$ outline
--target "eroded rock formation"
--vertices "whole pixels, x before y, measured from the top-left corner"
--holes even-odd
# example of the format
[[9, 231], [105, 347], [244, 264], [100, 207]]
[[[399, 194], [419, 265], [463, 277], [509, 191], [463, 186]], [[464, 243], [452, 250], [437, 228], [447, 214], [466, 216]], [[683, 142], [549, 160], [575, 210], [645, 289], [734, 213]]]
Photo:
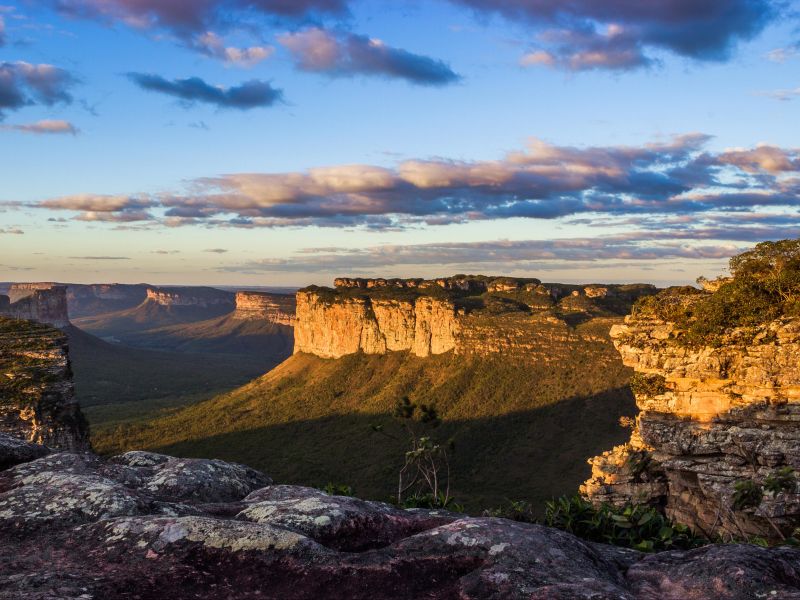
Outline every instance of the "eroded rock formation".
[[295, 325], [295, 351], [313, 354], [325, 358], [337, 358], [354, 353], [381, 354], [394, 351], [407, 351], [416, 356], [424, 357], [453, 351], [458, 354], [487, 355], [508, 352], [531, 359], [534, 353], [547, 361], [548, 339], [580, 336], [560, 318], [569, 313], [572, 323], [582, 320], [573, 318], [578, 312], [587, 318], [620, 316], [626, 314], [635, 298], [656, 292], [654, 286], [589, 286], [585, 294], [582, 287], [542, 284], [537, 280], [506, 277], [458, 276], [434, 280], [410, 279], [336, 279], [336, 289], [311, 287], [297, 293], [297, 319]]
[[255, 320], [264, 320], [281, 325], [294, 326], [296, 309], [296, 300], [293, 296], [261, 292], [247, 291], [238, 291], [235, 298], [236, 308], [233, 316], [238, 319]]
[[200, 307], [223, 306], [229, 305], [233, 310], [235, 303], [234, 294], [213, 288], [201, 287], [179, 288], [159, 288], [147, 288], [147, 300], [163, 306], [195, 306]]
[[[598, 503], [650, 502], [663, 506], [668, 516], [709, 535], [719, 534], [740, 539], [750, 536], [779, 539], [800, 525], [800, 490], [793, 472], [800, 471], [800, 319], [785, 318], [761, 325], [756, 331], [731, 330], [710, 346], [685, 345], [676, 334], [676, 324], [645, 313], [627, 317], [624, 325], [615, 326], [610, 334], [626, 365], [637, 370], [632, 386], [640, 412], [630, 442], [592, 459], [593, 477], [583, 486], [583, 493]], [[675, 300], [692, 303], [705, 296], [695, 294]], [[780, 486], [781, 468], [786, 476]]]
[[446, 352], [455, 348], [455, 339], [458, 328], [456, 309], [452, 301], [444, 299], [436, 299], [424, 296], [401, 300], [354, 297], [341, 298], [310, 291], [302, 291], [297, 293], [297, 319], [295, 323], [295, 352], [305, 352], [327, 358], [336, 358], [361, 351], [367, 354], [383, 354], [389, 351], [411, 351], [414, 355], [422, 357]]
[[16, 284], [12, 285], [8, 296], [0, 296], [0, 316], [4, 316], [9, 318], [30, 320], [51, 325], [60, 328], [66, 327], [70, 324], [67, 302], [66, 287], [58, 285], [38, 283], [34, 284]]
[[34, 442], [56, 448], [75, 450], [88, 448], [88, 427], [76, 400], [67, 350], [67, 338], [61, 331], [29, 321], [13, 320], [0, 317], [0, 431]]
[[90, 454], [45, 454], [47, 449], [12, 442], [0, 433], [0, 465], [16, 465], [0, 473], [0, 598], [4, 600], [79, 599], [216, 599], [232, 598], [362, 600], [440, 599], [485, 600], [603, 598], [625, 600], [697, 600], [711, 597], [729, 600], [762, 597], [791, 598], [800, 595], [800, 551], [786, 548], [762, 548], [750, 545], [709, 546], [695, 550], [646, 554], [583, 541], [563, 531], [496, 518], [474, 518], [459, 514], [421, 509], [402, 510], [386, 504], [326, 494], [316, 489], [273, 484], [268, 477], [244, 466], [214, 460], [182, 459], [145, 452], [132, 452], [104, 460]]

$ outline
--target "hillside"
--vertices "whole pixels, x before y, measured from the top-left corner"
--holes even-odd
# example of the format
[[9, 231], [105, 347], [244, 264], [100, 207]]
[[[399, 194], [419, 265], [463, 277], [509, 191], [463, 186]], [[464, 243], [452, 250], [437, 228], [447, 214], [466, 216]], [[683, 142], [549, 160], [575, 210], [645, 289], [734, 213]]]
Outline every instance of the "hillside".
[[275, 363], [280, 362], [292, 354], [293, 332], [291, 327], [259, 319], [242, 319], [231, 313], [219, 317], [202, 321], [152, 328], [120, 334], [125, 343], [137, 347], [186, 353], [204, 353], [248, 355], [252, 357], [268, 357], [274, 359]]
[[226, 356], [145, 350], [106, 342], [72, 325], [65, 330], [68, 336], [71, 362], [74, 373], [78, 400], [92, 423], [101, 422], [110, 411], [115, 419], [127, 414], [141, 414], [154, 407], [171, 406], [208, 398], [241, 385], [276, 365], [280, 360], [267, 355], [255, 356]]
[[616, 318], [596, 318], [573, 328], [546, 315], [536, 321], [539, 360], [523, 355], [461, 356], [451, 352], [421, 358], [404, 351], [370, 355], [359, 352], [332, 361], [301, 352], [262, 377], [230, 393], [175, 411], [164, 411], [155, 418], [95, 425], [92, 442], [103, 454], [141, 447], [188, 456], [227, 458], [268, 470], [281, 482], [323, 485], [330, 481], [349, 484], [362, 496], [385, 499], [391, 494], [405, 445], [372, 431], [371, 424], [384, 423], [387, 433], [401, 434], [391, 415], [397, 401], [403, 396], [435, 406], [444, 421], [435, 437], [455, 440], [453, 479], [456, 496], [471, 508], [496, 505], [508, 499], [525, 499], [537, 504], [554, 495], [573, 492], [589, 473], [586, 458], [625, 439], [625, 431], [616, 425], [620, 415], [631, 415], [635, 409], [628, 386], [629, 374], [606, 335]]
[[224, 315], [232, 310], [232, 305], [219, 304], [202, 306], [198, 305], [165, 305], [149, 299], [133, 308], [95, 316], [73, 319], [74, 324], [84, 330], [102, 338], [114, 338], [124, 342], [128, 334], [138, 332], [145, 329], [150, 329], [203, 321]]

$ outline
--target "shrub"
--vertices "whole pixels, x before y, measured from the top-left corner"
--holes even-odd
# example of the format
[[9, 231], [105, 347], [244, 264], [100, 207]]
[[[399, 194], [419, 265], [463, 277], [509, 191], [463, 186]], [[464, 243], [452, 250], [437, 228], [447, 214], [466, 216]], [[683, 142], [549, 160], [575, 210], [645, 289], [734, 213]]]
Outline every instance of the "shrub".
[[671, 522], [655, 508], [647, 505], [629, 505], [619, 508], [608, 505], [595, 506], [579, 496], [556, 498], [546, 504], [544, 524], [548, 526], [558, 528], [590, 541], [604, 543], [631, 548], [645, 552], [650, 552], [671, 549], [686, 549], [696, 547], [706, 543], [704, 539], [694, 534], [687, 526]]
[[741, 480], [734, 485], [733, 506], [735, 510], [742, 510], [757, 507], [761, 502], [763, 498], [763, 489], [759, 484], [751, 480]]
[[638, 396], [651, 397], [665, 393], [667, 390], [665, 377], [657, 374], [649, 374], [635, 373], [631, 379], [630, 386], [633, 393]]
[[790, 492], [795, 490], [797, 481], [796, 474], [792, 467], [785, 467], [776, 471], [764, 479], [763, 489], [768, 492], [775, 494], [786, 491]]
[[346, 496], [351, 497], [355, 496], [355, 494], [352, 487], [348, 485], [342, 484], [335, 484], [330, 482], [321, 490], [330, 495], [341, 496]]
[[502, 506], [484, 511], [484, 516], [505, 518], [514, 521], [528, 523], [535, 523], [539, 520], [534, 515], [533, 507], [528, 501], [512, 500]]

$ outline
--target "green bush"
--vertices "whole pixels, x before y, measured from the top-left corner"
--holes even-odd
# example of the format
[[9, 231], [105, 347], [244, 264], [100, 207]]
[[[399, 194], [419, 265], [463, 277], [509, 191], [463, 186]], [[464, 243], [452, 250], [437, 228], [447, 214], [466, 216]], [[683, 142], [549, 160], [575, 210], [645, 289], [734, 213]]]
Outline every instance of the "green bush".
[[649, 552], [673, 549], [686, 549], [696, 547], [706, 543], [704, 539], [694, 534], [687, 526], [671, 522], [655, 508], [647, 505], [630, 505], [620, 508], [607, 505], [596, 506], [579, 496], [557, 498], [547, 503], [544, 521], [545, 525], [563, 530], [590, 541], [604, 543], [631, 548], [645, 552]]
[[343, 496], [354, 497], [355, 495], [352, 487], [348, 485], [342, 484], [335, 484], [330, 482], [322, 489], [326, 494], [338, 496]]
[[512, 500], [504, 505], [496, 508], [484, 510], [483, 516], [505, 518], [514, 521], [528, 523], [535, 523], [539, 521], [535, 516], [533, 506], [528, 501]]
[[792, 467], [787, 466], [776, 471], [764, 479], [763, 489], [773, 494], [784, 492], [791, 492], [795, 490], [797, 481], [796, 474]]
[[[682, 343], [689, 346], [722, 344], [724, 333], [734, 328], [755, 328], [783, 316], [800, 316], [800, 239], [758, 243], [753, 249], [731, 258], [729, 266], [732, 277], [711, 294], [689, 287], [667, 289], [657, 295], [640, 299], [634, 307], [634, 313], [641, 316], [652, 316], [675, 324]], [[741, 341], [747, 343], [750, 339], [745, 335]]]
[[666, 381], [663, 376], [656, 374], [651, 374], [635, 373], [631, 378], [630, 386], [633, 393], [638, 396], [651, 397], [663, 394], [667, 391]]
[[406, 509], [422, 508], [429, 509], [445, 509], [454, 512], [464, 512], [463, 506], [455, 501], [453, 497], [449, 496], [442, 492], [438, 493], [440, 494], [435, 495], [431, 493], [415, 493], [405, 497], [398, 504], [399, 507]]
[[743, 480], [738, 482], [734, 485], [733, 506], [735, 510], [743, 510], [749, 508], [755, 508], [760, 504], [763, 498], [763, 488], [757, 482], [750, 480]]

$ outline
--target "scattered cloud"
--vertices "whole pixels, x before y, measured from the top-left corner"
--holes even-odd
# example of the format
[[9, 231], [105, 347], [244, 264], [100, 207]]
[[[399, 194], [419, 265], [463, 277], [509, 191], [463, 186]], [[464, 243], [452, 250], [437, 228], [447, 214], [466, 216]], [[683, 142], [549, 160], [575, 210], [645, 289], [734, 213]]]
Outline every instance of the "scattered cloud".
[[11, 228], [0, 228], [0, 235], [20, 235], [24, 234], [24, 230], [17, 228], [13, 227]]
[[7, 41], [6, 36], [5, 21], [1, 14], [0, 17], [0, 47], [4, 46]]
[[344, 15], [347, 11], [347, 0], [48, 0], [51, 6], [71, 16], [114, 22], [120, 22], [137, 29], [167, 29], [180, 36], [187, 36], [205, 31], [217, 24], [227, 24], [239, 17], [252, 13], [274, 19], [302, 20], [323, 15]]
[[171, 255], [178, 254], [181, 252], [178, 250], [155, 250], [150, 253], [162, 255]]
[[127, 260], [131, 260], [130, 257], [112, 256], [70, 256], [69, 259], [82, 260], [96, 260], [103, 261], [110, 260], [108, 261]]
[[765, 55], [767, 59], [772, 62], [781, 63], [781, 64], [800, 55], [800, 43], [785, 47], [772, 50]]
[[462, 78], [442, 61], [389, 46], [380, 40], [345, 32], [333, 32], [316, 27], [285, 34], [279, 37], [279, 42], [291, 52], [297, 68], [310, 72], [323, 73], [333, 77], [363, 75], [402, 79], [418, 85], [441, 86], [457, 82]]
[[223, 254], [228, 252], [228, 250], [227, 249], [219, 248], [211, 248], [213, 249], [208, 249], [204, 250], [204, 252], [209, 253]]
[[782, 89], [760, 92], [757, 94], [768, 97], [781, 101], [788, 101], [792, 100], [800, 95], [800, 87], [792, 89]]
[[196, 37], [193, 45], [202, 52], [210, 56], [218, 59], [228, 64], [243, 67], [251, 67], [273, 56], [276, 49], [272, 46], [253, 46], [245, 48], [239, 48], [230, 46], [226, 46], [224, 40], [214, 32], [209, 31]]
[[127, 76], [142, 89], [168, 95], [177, 98], [186, 104], [201, 103], [211, 104], [221, 108], [226, 108], [242, 110], [271, 106], [282, 100], [284, 93], [280, 90], [272, 87], [269, 82], [258, 80], [252, 80], [233, 87], [226, 88], [210, 85], [200, 78], [194, 77], [170, 81], [158, 75], [137, 73], [131, 73]]
[[62, 120], [41, 120], [34, 123], [10, 125], [1, 125], [0, 129], [36, 134], [67, 134], [76, 135], [80, 132], [72, 123]]
[[59, 103], [68, 104], [72, 102], [72, 97], [68, 90], [77, 82], [69, 72], [49, 64], [33, 64], [26, 62], [0, 62], [0, 120], [6, 110], [17, 110], [25, 106], [36, 104], [41, 104], [49, 106]]
[[542, 64], [573, 70], [598, 69], [631, 69], [651, 64], [650, 51], [660, 50], [698, 61], [722, 61], [728, 59], [739, 42], [751, 39], [779, 14], [783, 4], [777, 0], [705, 0], [696, 2], [684, 0], [662, 0], [658, 2], [575, 0], [568, 2], [561, 0], [450, 0], [485, 14], [498, 14], [510, 20], [525, 23], [537, 36], [540, 47], [532, 49], [522, 61], [527, 65]]
[[607, 216], [614, 219], [644, 219], [654, 215], [669, 217], [754, 213], [762, 210], [790, 212], [800, 206], [800, 149], [788, 149], [764, 144], [748, 149], [732, 149], [712, 154], [704, 149], [710, 137], [702, 134], [688, 134], [637, 146], [558, 146], [533, 138], [524, 150], [509, 153], [499, 160], [481, 161], [448, 160], [443, 158], [402, 160], [394, 168], [360, 164], [323, 167], [288, 173], [238, 173], [189, 181], [186, 191], [132, 196], [74, 196], [41, 202], [36, 207], [77, 213], [75, 219], [120, 222], [141, 221], [164, 226], [202, 225], [210, 227], [301, 227], [314, 226], [359, 227], [380, 230], [513, 218], [554, 219]]

